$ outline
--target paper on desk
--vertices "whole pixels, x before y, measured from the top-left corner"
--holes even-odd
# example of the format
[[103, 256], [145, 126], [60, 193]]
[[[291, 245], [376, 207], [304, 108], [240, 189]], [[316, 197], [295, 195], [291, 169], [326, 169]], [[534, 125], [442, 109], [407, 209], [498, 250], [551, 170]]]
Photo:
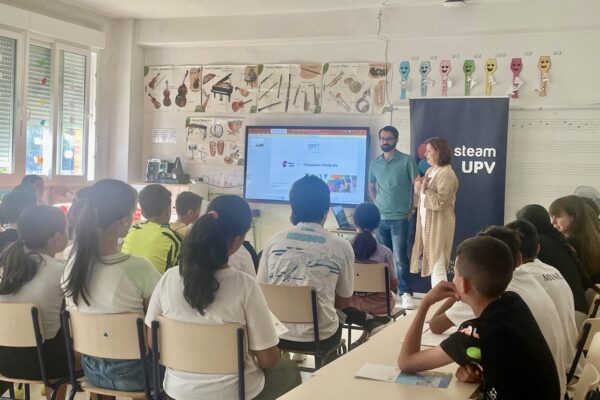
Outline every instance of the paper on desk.
[[429, 371], [418, 374], [413, 374], [403, 373], [396, 367], [377, 364], [366, 363], [355, 375], [357, 377], [382, 381], [431, 387], [440, 388], [447, 388], [452, 378], [452, 374], [433, 371]]
[[290, 330], [271, 312], [270, 313], [271, 319], [277, 335], [279, 338]]

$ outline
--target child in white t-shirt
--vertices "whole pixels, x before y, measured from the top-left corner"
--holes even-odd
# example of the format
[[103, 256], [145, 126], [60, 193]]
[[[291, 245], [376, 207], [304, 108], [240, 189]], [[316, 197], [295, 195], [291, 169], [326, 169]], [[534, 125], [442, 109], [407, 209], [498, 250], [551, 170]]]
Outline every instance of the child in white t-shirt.
[[[137, 201], [137, 192], [129, 185], [121, 181], [108, 179], [99, 181], [90, 188], [77, 226], [74, 247], [68, 260], [63, 279], [67, 307], [86, 313], [97, 314], [125, 313], [130, 312], [144, 315], [145, 307], [160, 276], [150, 262], [144, 259], [122, 253], [119, 249], [119, 239], [126, 235], [131, 225]], [[141, 391], [144, 387], [144, 372], [141, 360], [111, 360], [82, 354], [82, 366], [86, 377], [92, 385], [103, 388], [125, 391]]]
[[[68, 367], [65, 342], [60, 322], [60, 314], [64, 298], [60, 286], [60, 282], [64, 267], [64, 263], [54, 258], [55, 254], [63, 251], [68, 241], [68, 235], [66, 217], [60, 209], [49, 206], [35, 206], [26, 210], [18, 219], [17, 228], [19, 239], [8, 247], [0, 256], [0, 303], [34, 303], [38, 308], [42, 322], [43, 335], [45, 340], [43, 344], [44, 362], [49, 380], [68, 376]], [[11, 378], [35, 380], [41, 379], [37, 350], [33, 347], [0, 347], [0, 373]], [[59, 398], [64, 398], [64, 389], [59, 392]]]
[[[229, 212], [210, 211], [196, 222], [184, 240], [180, 267], [170, 269], [162, 276], [151, 298], [145, 322], [149, 327], [157, 315], [181, 321], [206, 324], [238, 323], [246, 327], [248, 347], [244, 351], [246, 398], [251, 399], [275, 399], [301, 383], [298, 367], [292, 360], [279, 359], [278, 340], [264, 296], [254, 278], [228, 265], [228, 258], [239, 249], [251, 224], [251, 212], [246, 202], [238, 196], [225, 195], [218, 198], [213, 202], [219, 201], [229, 206]], [[238, 382], [236, 374], [198, 374], [167, 368], [164, 381], [165, 392], [171, 397], [179, 400], [212, 399], [238, 399]]]

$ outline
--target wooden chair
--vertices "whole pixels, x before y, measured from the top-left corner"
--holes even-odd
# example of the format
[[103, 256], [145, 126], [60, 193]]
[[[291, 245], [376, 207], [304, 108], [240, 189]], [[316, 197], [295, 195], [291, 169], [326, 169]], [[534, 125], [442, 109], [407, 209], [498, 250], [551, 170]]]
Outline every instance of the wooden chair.
[[[83, 391], [101, 395], [139, 399], [151, 399], [148, 364], [146, 358], [148, 353], [145, 340], [143, 319], [137, 314], [133, 313], [111, 314], [97, 314], [83, 313], [73, 310], [65, 310], [62, 315], [63, 326], [65, 331], [72, 389], [68, 399], [73, 400], [77, 391]], [[78, 380], [75, 370], [75, 352], [94, 357], [121, 360], [128, 360], [141, 359], [144, 371], [144, 391], [132, 392], [100, 388], [96, 387], [84, 380]]]
[[[354, 282], [354, 291], [357, 292], [383, 293], [388, 294], [386, 297], [386, 303], [387, 317], [395, 321], [400, 315], [406, 315], [405, 310], [401, 309], [395, 310], [389, 299], [390, 287], [390, 276], [388, 263], [357, 263], [354, 264], [355, 277]], [[351, 337], [352, 330], [364, 330], [363, 327], [345, 323], [343, 327], [348, 329], [348, 341], [350, 347], [352, 342]]]
[[594, 365], [595, 368], [600, 371], [600, 334], [596, 333], [593, 337], [587, 353], [586, 359], [586, 363]]
[[600, 375], [595, 367], [591, 364], [588, 363], [584, 366], [581, 377], [574, 387], [574, 391], [573, 400], [584, 400], [589, 392], [597, 389], [600, 382]]
[[313, 372], [321, 367], [326, 359], [335, 352], [338, 356], [347, 352], [345, 342], [343, 339], [333, 348], [326, 351], [320, 349], [320, 340], [318, 319], [317, 296], [315, 288], [307, 286], [274, 285], [261, 283], [260, 285], [270, 310], [282, 323], [296, 323], [313, 324], [315, 351], [304, 351], [286, 347], [279, 345], [280, 350], [311, 355], [315, 356], [315, 368], [300, 367], [300, 370]]
[[576, 369], [582, 355], [585, 355], [588, 351], [589, 348], [596, 333], [600, 332], [600, 318], [589, 318], [584, 321], [577, 343], [576, 348], [576, 352], [569, 371], [567, 374], [567, 382], [570, 382], [575, 375]]
[[588, 317], [591, 318], [596, 318], [600, 307], [600, 295], [591, 289], [586, 290], [586, 298], [588, 302], [589, 306]]
[[38, 360], [42, 379], [38, 380], [16, 379], [0, 375], [0, 381], [8, 382], [12, 384], [9, 389], [10, 398], [15, 399], [14, 386], [15, 383], [24, 385], [25, 397], [26, 400], [30, 400], [30, 386], [33, 384], [40, 384], [52, 388], [51, 399], [55, 399], [58, 390], [60, 386], [69, 382], [69, 377], [52, 380], [48, 378], [44, 361], [42, 347], [44, 340], [42, 332], [42, 323], [38, 308], [32, 303], [0, 303], [0, 346], [11, 347], [35, 347], [37, 350]]
[[155, 396], [155, 400], [160, 400], [159, 364], [171, 369], [200, 374], [238, 374], [238, 392], [240, 400], [245, 400], [244, 350], [245, 332], [243, 325], [237, 324], [225, 324], [213, 325], [178, 321], [159, 315], [151, 324], [152, 340], [153, 384]]

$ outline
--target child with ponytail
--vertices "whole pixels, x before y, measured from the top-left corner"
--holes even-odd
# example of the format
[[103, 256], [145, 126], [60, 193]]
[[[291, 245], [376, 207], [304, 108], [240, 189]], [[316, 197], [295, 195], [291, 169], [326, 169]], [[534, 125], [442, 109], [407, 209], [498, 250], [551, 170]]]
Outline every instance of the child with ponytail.
[[[9, 245], [0, 256], [0, 303], [33, 303], [38, 307], [42, 321], [44, 342], [43, 346], [44, 362], [49, 379], [53, 379], [68, 376], [68, 369], [65, 341], [60, 322], [60, 314], [64, 299], [60, 284], [64, 268], [64, 263], [54, 258], [55, 254], [63, 251], [68, 241], [68, 231], [66, 219], [62, 211], [57, 208], [49, 206], [35, 206], [30, 208], [19, 217], [17, 224], [18, 240]], [[10, 378], [40, 380], [41, 376], [36, 347], [15, 348], [9, 347], [0, 347], [0, 373]], [[64, 390], [58, 395], [64, 399]], [[51, 393], [52, 389], [47, 389], [47, 394]]]
[[[160, 276], [150, 262], [144, 259], [122, 253], [119, 248], [119, 239], [126, 235], [131, 225], [137, 201], [137, 193], [130, 185], [118, 180], [107, 179], [96, 182], [89, 190], [75, 230], [75, 242], [64, 273], [63, 282], [67, 307], [86, 313], [98, 314], [125, 313], [129, 312], [144, 315], [147, 303]], [[141, 360], [111, 360], [83, 355], [81, 360], [84, 373], [92, 385], [103, 388], [125, 391], [143, 391], [144, 376]]]
[[[381, 217], [378, 209], [373, 203], [363, 203], [355, 208], [354, 219], [358, 232], [352, 242], [356, 261], [363, 263], [386, 263], [389, 267], [390, 289], [395, 290], [398, 285], [397, 273], [394, 267], [392, 251], [377, 241], [373, 234], [379, 225]], [[389, 322], [387, 315], [386, 295], [382, 293], [376, 293], [354, 292], [353, 296], [346, 298], [337, 297], [337, 305], [347, 316], [346, 322], [355, 324], [365, 327], [366, 334], [362, 336], [362, 341], [366, 340], [370, 332], [376, 327]], [[393, 307], [395, 303], [394, 294], [390, 292], [390, 303]]]
[[[244, 350], [246, 398], [262, 400], [277, 398], [301, 382], [299, 371], [295, 362], [279, 359], [278, 340], [265, 299], [255, 279], [228, 264], [229, 257], [239, 249], [251, 224], [251, 212], [247, 203], [238, 196], [224, 195], [213, 200], [208, 212], [195, 223], [183, 243], [180, 267], [168, 269], [159, 282], [151, 298], [145, 322], [149, 327], [156, 316], [161, 315], [176, 320], [206, 324], [238, 323], [245, 326], [248, 346]], [[180, 400], [207, 399], [237, 399], [237, 376], [233, 374], [194, 374], [167, 368], [164, 383], [165, 392], [172, 398]], [[235, 212], [217, 212], [226, 209], [235, 210]], [[238, 218], [230, 218], [230, 214], [235, 214]]]

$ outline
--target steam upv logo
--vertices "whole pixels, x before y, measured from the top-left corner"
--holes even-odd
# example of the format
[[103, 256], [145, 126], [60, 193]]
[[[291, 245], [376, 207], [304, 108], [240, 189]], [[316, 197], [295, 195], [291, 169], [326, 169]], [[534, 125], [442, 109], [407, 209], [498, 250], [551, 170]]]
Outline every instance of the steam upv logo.
[[290, 162], [286, 160], [282, 161], [282, 167], [286, 168], [289, 167], [291, 168], [295, 166], [294, 162]]

